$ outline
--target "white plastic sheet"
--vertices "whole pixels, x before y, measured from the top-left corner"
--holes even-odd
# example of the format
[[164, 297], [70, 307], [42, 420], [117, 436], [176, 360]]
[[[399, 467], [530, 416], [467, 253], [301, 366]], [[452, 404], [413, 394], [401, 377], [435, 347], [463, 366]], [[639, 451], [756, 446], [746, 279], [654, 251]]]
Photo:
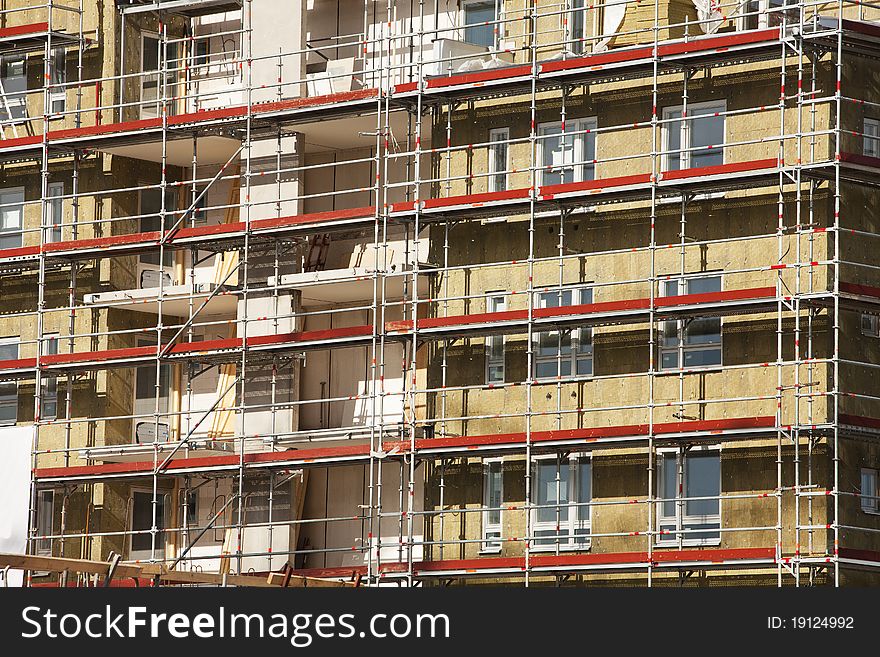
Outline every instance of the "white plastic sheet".
[[[0, 498], [4, 508], [0, 514], [0, 552], [24, 554], [27, 545], [31, 458], [33, 427], [8, 427], [0, 429], [0, 447], [3, 457], [0, 461]], [[10, 569], [8, 586], [22, 586], [23, 571]]]
[[602, 24], [602, 37], [595, 47], [595, 51], [602, 51], [606, 49], [611, 39], [615, 36], [623, 21], [627, 6], [632, 0], [629, 0], [625, 3], [618, 1], [613, 4], [610, 4], [605, 7]]
[[697, 12], [697, 16], [700, 21], [700, 27], [704, 33], [714, 32], [722, 23], [722, 17], [721, 4], [720, 0], [692, 0]]

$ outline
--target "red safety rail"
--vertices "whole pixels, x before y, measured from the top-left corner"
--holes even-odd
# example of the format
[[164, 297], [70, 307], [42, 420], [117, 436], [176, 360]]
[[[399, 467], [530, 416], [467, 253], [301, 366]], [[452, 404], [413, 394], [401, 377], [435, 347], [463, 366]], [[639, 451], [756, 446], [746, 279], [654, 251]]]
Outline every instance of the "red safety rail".
[[[358, 444], [342, 446], [244, 454], [243, 459], [246, 467], [284, 467], [294, 464], [325, 463], [329, 461], [360, 460], [370, 457], [370, 444]], [[692, 435], [705, 433], [719, 435], [730, 432], [770, 429], [775, 426], [775, 418], [771, 416], [659, 423], [655, 425], [654, 435]], [[154, 463], [150, 461], [139, 461], [80, 466], [41, 468], [33, 472], [39, 480], [120, 476], [145, 476], [154, 473]], [[573, 445], [594, 443], [603, 438], [629, 436], [637, 438], [649, 435], [648, 424], [555, 431], [531, 432], [531, 442], [567, 442]], [[415, 440], [416, 453], [459, 447], [475, 448], [525, 444], [526, 433], [512, 433], [440, 438], [426, 438]], [[239, 454], [215, 456], [181, 458], [172, 460], [163, 472], [169, 474], [184, 472], [239, 468]], [[383, 451], [397, 450], [402, 454], [411, 452], [411, 443], [407, 441], [385, 441], [382, 446]]]
[[[679, 55], [704, 53], [709, 54], [722, 53], [736, 47], [775, 42], [779, 36], [779, 27], [770, 29], [750, 31], [728, 35], [701, 37], [683, 41], [661, 44], [658, 49], [659, 59], [672, 58]], [[638, 64], [647, 64], [653, 57], [653, 46], [640, 46], [640, 47], [617, 49], [609, 52], [557, 61], [538, 63], [538, 79], [553, 73], [580, 71], [597, 71], [613, 65]], [[478, 87], [491, 83], [499, 83], [529, 77], [532, 73], [532, 65], [516, 65], [487, 70], [430, 78], [426, 86], [428, 91], [460, 87]]]
[[[650, 555], [646, 552], [588, 553], [555, 555], [541, 554], [530, 554], [529, 565], [530, 570], [587, 569], [630, 565], [634, 567], [676, 567], [688, 564], [706, 564], [718, 566], [747, 562], [771, 565], [776, 563], [776, 549], [771, 547], [757, 548], [657, 550]], [[413, 572], [418, 576], [445, 575], [475, 575], [502, 572], [520, 573], [526, 570], [525, 557], [483, 557], [471, 559], [426, 561], [413, 562]], [[293, 572], [298, 575], [323, 578], [347, 578], [354, 574], [367, 574], [366, 566], [300, 569]], [[407, 564], [394, 562], [380, 563], [380, 573], [390, 575], [407, 573]]]
[[[635, 299], [603, 302], [546, 308], [533, 309], [532, 317], [536, 320], [619, 313], [625, 313], [629, 311], [648, 311], [651, 306], [650, 298]], [[755, 288], [708, 293], [693, 294], [670, 297], [654, 297], [654, 308], [671, 308], [679, 306], [706, 304], [725, 304], [733, 301], [758, 300], [771, 300], [776, 298], [776, 287]], [[528, 309], [489, 313], [472, 314], [461, 316], [440, 317], [417, 319], [418, 330], [471, 326], [476, 325], [490, 325], [494, 330], [505, 323], [528, 321]], [[395, 333], [411, 331], [414, 323], [409, 320], [397, 320], [386, 323], [386, 332]]]
[[[375, 220], [375, 207], [363, 207], [344, 210], [327, 211], [302, 215], [254, 220], [250, 222], [251, 236], [257, 238], [320, 227], [324, 229], [334, 225], [349, 227], [352, 223], [369, 222]], [[41, 249], [47, 256], [72, 257], [79, 255], [99, 257], [109, 251], [126, 253], [151, 248], [157, 248], [162, 234], [156, 231], [86, 239], [46, 243]], [[166, 242], [167, 248], [184, 247], [213, 240], [229, 240], [241, 237], [247, 229], [247, 222], [237, 222], [196, 227], [185, 227], [175, 231]], [[0, 250], [0, 264], [4, 261], [14, 262], [38, 258], [41, 252], [40, 245]]]
[[17, 37], [38, 35], [47, 32], [49, 28], [48, 22], [41, 22], [39, 23], [27, 24], [2, 28], [0, 28], [0, 40], [11, 40]]
[[[366, 343], [373, 335], [373, 325], [356, 326], [248, 337], [247, 346], [250, 350], [302, 349], [308, 346], [317, 348], [335, 346], [341, 343]], [[41, 356], [39, 366], [53, 369], [101, 368], [110, 363], [134, 367], [157, 356], [158, 349], [154, 346], [147, 346]], [[713, 304], [725, 310], [735, 301], [772, 301], [776, 292], [774, 286], [748, 289], [655, 298], [655, 308], [708, 305]], [[575, 318], [593, 315], [611, 316], [615, 313], [624, 313], [616, 319], [625, 320], [627, 311], [650, 309], [650, 298], [636, 299], [538, 309], [533, 310], [533, 319], [540, 320]], [[418, 330], [476, 327], [495, 331], [506, 322], [528, 322], [528, 310], [514, 310], [494, 313], [419, 319]], [[246, 347], [241, 338], [220, 339], [177, 343], [168, 350], [167, 356], [171, 358], [184, 358], [225, 351], [236, 352]], [[0, 373], [26, 370], [37, 366], [36, 357], [30, 358], [0, 361]], [[401, 336], [412, 331], [412, 321], [397, 320], [385, 323], [385, 333]], [[516, 333], [516, 326], [508, 326], [508, 332]]]

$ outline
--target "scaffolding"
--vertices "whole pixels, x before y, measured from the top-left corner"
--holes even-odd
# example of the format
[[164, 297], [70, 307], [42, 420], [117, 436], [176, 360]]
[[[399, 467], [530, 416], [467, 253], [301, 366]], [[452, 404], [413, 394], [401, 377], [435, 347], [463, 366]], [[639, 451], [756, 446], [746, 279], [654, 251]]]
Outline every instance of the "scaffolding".
[[[0, 380], [34, 401], [29, 554], [104, 561], [111, 550], [175, 583], [174, 570], [234, 576], [279, 572], [384, 585], [476, 582], [680, 585], [712, 579], [799, 586], [874, 581], [880, 569], [877, 478], [880, 393], [872, 383], [880, 357], [868, 338], [880, 334], [880, 268], [870, 255], [880, 228], [871, 214], [880, 168], [880, 121], [880, 100], [865, 83], [880, 59], [880, 5], [862, 2], [660, 2], [363, 0], [363, 16], [343, 15], [340, 2], [296, 3], [288, 18], [273, 20], [270, 0], [118, 1], [102, 22], [88, 1], [73, 7], [50, 2], [0, 11], [1, 54], [42, 53], [41, 87], [18, 93], [26, 116], [14, 114], [4, 93], [0, 156], [7, 180], [39, 176], [39, 199], [4, 197], [0, 209], [19, 214], [12, 242], [0, 241], [0, 286], [10, 292], [2, 321], [19, 327], [13, 357], [0, 360]], [[718, 490], [688, 490], [692, 455], [718, 454]], [[694, 136], [720, 124], [720, 144]]]

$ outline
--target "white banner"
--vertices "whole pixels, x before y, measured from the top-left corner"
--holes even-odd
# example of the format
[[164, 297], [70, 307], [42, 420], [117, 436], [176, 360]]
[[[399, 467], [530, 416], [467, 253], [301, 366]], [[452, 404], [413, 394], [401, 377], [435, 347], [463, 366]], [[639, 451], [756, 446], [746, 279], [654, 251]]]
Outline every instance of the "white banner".
[[[34, 427], [8, 427], [0, 429], [0, 448], [3, 456], [0, 460], [0, 499], [4, 507], [0, 514], [0, 552], [8, 553], [23, 554], [27, 547], [31, 462], [31, 453]], [[0, 586], [22, 586], [23, 570], [9, 570], [9, 582], [0, 582]]]

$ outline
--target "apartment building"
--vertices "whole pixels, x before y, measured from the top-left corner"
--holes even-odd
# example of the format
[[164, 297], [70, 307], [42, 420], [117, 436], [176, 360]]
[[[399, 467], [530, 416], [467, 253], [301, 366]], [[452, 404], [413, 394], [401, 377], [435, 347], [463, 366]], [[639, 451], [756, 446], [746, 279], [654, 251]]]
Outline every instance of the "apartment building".
[[[267, 0], [82, 1], [39, 5], [23, 0], [0, 12], [3, 117], [0, 258], [0, 438], [28, 457], [21, 488], [30, 554], [163, 563], [175, 570], [241, 574], [280, 571], [388, 585], [495, 584], [557, 586], [843, 585], [875, 583], [880, 565], [879, 410], [873, 374], [880, 357], [880, 280], [874, 250], [880, 146], [880, 101], [872, 85], [880, 51], [880, 11], [857, 3], [537, 0], [312, 0], [284, 5]], [[31, 571], [28, 583], [55, 585], [57, 577]]]

